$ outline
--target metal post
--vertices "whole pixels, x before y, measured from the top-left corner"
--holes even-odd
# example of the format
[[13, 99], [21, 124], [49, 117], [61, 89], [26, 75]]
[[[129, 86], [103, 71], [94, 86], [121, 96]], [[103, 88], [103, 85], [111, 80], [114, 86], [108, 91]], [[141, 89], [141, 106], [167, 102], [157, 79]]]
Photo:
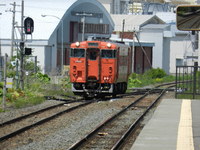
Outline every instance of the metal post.
[[[23, 80], [24, 76], [23, 68], [24, 69], [23, 64], [24, 62], [23, 61], [24, 57], [23, 59], [24, 55], [24, 45], [20, 47], [20, 58], [21, 56], [20, 61], [20, 70], [21, 68], [20, 73], [21, 71], [20, 78], [20, 88], [23, 89], [24, 89], [24, 78]], [[23, 25], [24, 19], [23, 21], [24, 17], [24, 0], [22, 0], [22, 4], [21, 8], [22, 6], [21, 15], [21, 42], [24, 42], [24, 36], [23, 29]]]
[[[19, 70], [18, 70], [18, 67], [19, 67], [19, 60], [18, 59], [16, 59], [16, 87], [17, 89], [19, 88]], [[18, 58], [18, 54], [17, 54], [17, 58]], [[18, 53], [18, 52], [17, 52]]]
[[122, 43], [123, 41], [124, 29], [125, 23], [125, 19], [123, 19], [123, 21], [122, 32], [121, 39]]
[[[0, 40], [0, 57], [1, 55], [1, 38]], [[1, 13], [0, 13], [1, 16], [3, 14]], [[0, 21], [1, 21], [1, 20], [0, 19]]]
[[178, 66], [176, 66], [176, 81], [175, 94], [175, 98], [177, 98], [177, 88], [178, 84], [177, 86], [178, 82], [177, 79], [178, 81], [178, 76], [177, 78], [178, 74]]
[[7, 59], [8, 55], [6, 54], [5, 53], [4, 60], [4, 80], [3, 93], [3, 98], [2, 107], [4, 111], [6, 107], [6, 83], [7, 69], [7, 65], [6, 67]]
[[82, 19], [83, 23], [82, 34], [82, 41], [84, 41], [85, 28], [85, 16], [83, 16], [83, 21]]
[[61, 41], [61, 75], [64, 67], [63, 66], [64, 62], [63, 64], [63, 58], [64, 54], [63, 56], [64, 51], [63, 46], [64, 42], [63, 44], [63, 21], [64, 20], [60, 19], [62, 23], [62, 28], [61, 37], [62, 35], [61, 39], [62, 43]]
[[14, 45], [14, 35], [15, 21], [15, 13], [16, 9], [15, 11], [16, 6], [16, 2], [15, 1], [13, 5], [12, 3], [13, 7], [13, 12], [12, 10], [13, 14], [12, 26], [12, 30], [11, 41], [11, 59], [13, 56], [13, 51], [14, 47], [13, 49]]
[[37, 56], [35, 56], [35, 63], [34, 72], [37, 73]]
[[132, 48], [132, 74], [134, 71], [134, 62], [135, 48], [135, 31], [136, 33], [135, 29], [135, 27], [133, 31], [133, 35]]
[[198, 68], [198, 62], [195, 62], [194, 65], [194, 70], [193, 79], [194, 77], [193, 84], [193, 99], [195, 99], [196, 91], [196, 83], [197, 85], [196, 80], [196, 76]]
[[3, 79], [3, 62], [2, 64], [3, 60], [3, 59], [1, 55], [1, 38], [0, 40], [0, 81], [4, 80]]

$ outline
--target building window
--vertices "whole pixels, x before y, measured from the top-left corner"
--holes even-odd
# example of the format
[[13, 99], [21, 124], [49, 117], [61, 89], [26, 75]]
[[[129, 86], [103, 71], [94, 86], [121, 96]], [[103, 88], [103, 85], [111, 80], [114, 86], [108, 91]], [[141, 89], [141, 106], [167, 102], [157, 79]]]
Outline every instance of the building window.
[[[83, 32], [88, 33], [104, 34], [109, 34], [109, 25], [107, 24], [85, 24], [85, 31]], [[83, 31], [83, 24], [81, 23], [79, 23], [79, 33], [82, 33]]]
[[183, 60], [184, 59], [176, 58], [176, 66], [183, 66]]

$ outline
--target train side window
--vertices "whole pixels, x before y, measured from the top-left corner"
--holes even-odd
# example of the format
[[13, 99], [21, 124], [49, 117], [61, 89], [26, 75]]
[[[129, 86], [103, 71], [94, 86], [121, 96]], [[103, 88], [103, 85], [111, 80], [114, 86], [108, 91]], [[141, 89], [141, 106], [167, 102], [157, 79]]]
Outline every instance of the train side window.
[[71, 55], [69, 56], [74, 57], [79, 57], [80, 58], [85, 57], [85, 50], [83, 49], [71, 49]]
[[102, 50], [101, 53], [101, 57], [104, 58], [116, 58], [116, 50]]

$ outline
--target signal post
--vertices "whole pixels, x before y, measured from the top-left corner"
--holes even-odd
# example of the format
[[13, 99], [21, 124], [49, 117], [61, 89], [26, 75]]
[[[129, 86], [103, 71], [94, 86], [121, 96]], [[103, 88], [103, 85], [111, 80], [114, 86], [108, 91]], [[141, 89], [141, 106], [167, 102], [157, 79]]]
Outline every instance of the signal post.
[[20, 73], [20, 88], [23, 89], [24, 89], [24, 55], [31, 55], [32, 49], [30, 48], [25, 48], [25, 44], [24, 33], [25, 31], [25, 34], [29, 34], [31, 35], [34, 29], [34, 22], [32, 18], [28, 17], [24, 20], [24, 0], [22, 0], [22, 4], [21, 8], [22, 6], [21, 15], [21, 34], [20, 51], [20, 70], [21, 68]]

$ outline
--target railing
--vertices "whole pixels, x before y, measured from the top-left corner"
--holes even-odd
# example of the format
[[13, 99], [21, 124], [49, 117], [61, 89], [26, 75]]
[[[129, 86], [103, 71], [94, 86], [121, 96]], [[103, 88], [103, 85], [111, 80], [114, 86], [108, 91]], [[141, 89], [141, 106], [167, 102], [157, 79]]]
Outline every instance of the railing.
[[196, 99], [200, 99], [200, 67], [199, 67], [197, 62], [195, 62], [194, 66], [177, 66], [176, 69], [176, 90], [175, 94], [176, 98], [185, 98]]

